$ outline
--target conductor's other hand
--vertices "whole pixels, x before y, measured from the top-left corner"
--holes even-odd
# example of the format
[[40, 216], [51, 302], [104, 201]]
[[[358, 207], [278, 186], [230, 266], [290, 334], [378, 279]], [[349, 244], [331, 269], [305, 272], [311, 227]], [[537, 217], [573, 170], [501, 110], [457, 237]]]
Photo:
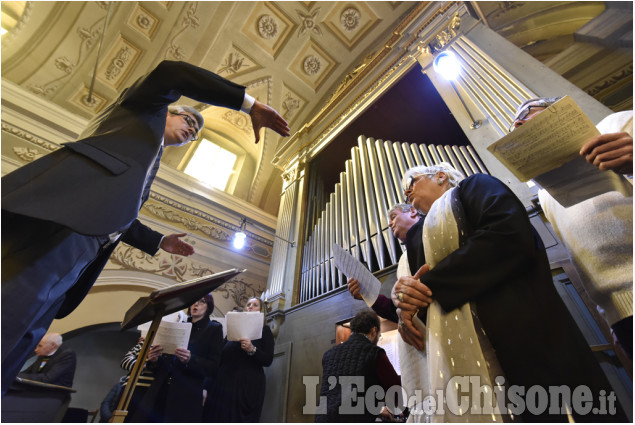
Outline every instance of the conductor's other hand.
[[580, 155], [584, 156], [587, 162], [597, 167], [601, 170], [611, 170], [620, 174], [633, 174], [633, 138], [626, 132], [604, 134], [591, 138], [583, 145], [580, 151]]
[[260, 129], [266, 127], [271, 129], [281, 135], [285, 137], [290, 135], [290, 129], [286, 120], [274, 109], [256, 100], [253, 105], [249, 114], [250, 115], [255, 136], [255, 143], [257, 144], [260, 139]]
[[187, 256], [191, 255], [195, 252], [193, 246], [186, 242], [181, 240], [180, 238], [186, 236], [186, 233], [182, 233], [178, 234], [174, 234], [168, 235], [164, 237], [160, 244], [160, 248], [164, 250], [169, 253], [178, 255]]
[[347, 282], [348, 289], [350, 293], [353, 298], [358, 300], [362, 300], [362, 297], [360, 291], [360, 286], [359, 282], [355, 279], [354, 278], [350, 278]]

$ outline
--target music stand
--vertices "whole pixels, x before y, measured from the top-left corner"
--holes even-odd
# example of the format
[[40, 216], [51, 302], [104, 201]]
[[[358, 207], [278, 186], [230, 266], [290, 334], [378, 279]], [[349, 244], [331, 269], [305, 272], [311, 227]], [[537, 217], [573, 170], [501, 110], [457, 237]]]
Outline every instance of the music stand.
[[123, 422], [127, 414], [127, 409], [147, 357], [148, 352], [161, 321], [164, 316], [188, 307], [205, 295], [211, 292], [232, 278], [247, 270], [235, 268], [208, 276], [195, 279], [160, 290], [154, 291], [147, 297], [141, 297], [126, 313], [120, 329], [125, 330], [150, 321], [152, 322], [122, 395], [110, 421], [117, 423]]

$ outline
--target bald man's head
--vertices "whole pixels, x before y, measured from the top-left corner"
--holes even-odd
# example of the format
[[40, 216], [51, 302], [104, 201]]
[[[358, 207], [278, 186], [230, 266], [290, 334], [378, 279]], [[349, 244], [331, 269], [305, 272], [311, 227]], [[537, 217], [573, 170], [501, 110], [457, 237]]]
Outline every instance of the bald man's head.
[[38, 344], [35, 350], [36, 355], [41, 356], [48, 356], [53, 354], [62, 344], [62, 336], [58, 333], [47, 333]]

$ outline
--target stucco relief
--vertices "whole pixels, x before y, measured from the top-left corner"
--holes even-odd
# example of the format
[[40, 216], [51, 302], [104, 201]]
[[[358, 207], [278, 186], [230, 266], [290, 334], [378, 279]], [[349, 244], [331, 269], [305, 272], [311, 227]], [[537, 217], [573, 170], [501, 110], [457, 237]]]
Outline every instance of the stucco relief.
[[[42, 97], [48, 97], [57, 91], [59, 87], [57, 83], [73, 74], [73, 72], [79, 64], [83, 62], [93, 46], [102, 34], [102, 25], [105, 15], [98, 19], [89, 26], [78, 26], [76, 30], [76, 35], [80, 40], [78, 51], [74, 58], [70, 58], [64, 54], [53, 59], [55, 67], [62, 72], [61, 76], [42, 84], [31, 84], [28, 89], [35, 94]], [[98, 3], [100, 8], [104, 8], [103, 4]]]
[[186, 59], [187, 53], [183, 47], [176, 43], [177, 38], [190, 28], [195, 29], [200, 26], [200, 19], [197, 15], [198, 3], [192, 1], [189, 5], [181, 22], [181, 28], [170, 41], [165, 57], [168, 58], [169, 55], [178, 60]]
[[[45, 149], [50, 152], [54, 151], [60, 148], [60, 146], [43, 140], [38, 138], [31, 134], [21, 129], [13, 127], [3, 122], [1, 126], [2, 130], [20, 138], [26, 141], [41, 147], [41, 148]], [[34, 159], [27, 160], [27, 163], [31, 161], [36, 158], [32, 158]]]
[[15, 147], [13, 150], [16, 155], [21, 159], [26, 162], [30, 162], [35, 160], [45, 155], [45, 154], [36, 149], [32, 148]]
[[[106, 269], [119, 269], [149, 273], [165, 277], [180, 283], [216, 273], [222, 271], [212, 269], [201, 263], [196, 262], [186, 257], [170, 254], [160, 250], [157, 255], [152, 256], [123, 243], [116, 248], [109, 261]], [[262, 285], [239, 278], [234, 278], [214, 291], [215, 295], [220, 295], [226, 299], [232, 299], [236, 305], [243, 306], [250, 297], [259, 296], [263, 289]]]
[[305, 34], [309, 34], [322, 35], [322, 31], [318, 25], [317, 18], [319, 14], [320, 8], [318, 7], [310, 13], [304, 13], [303, 11], [296, 9], [296, 12], [301, 21], [300, 30], [299, 28], [298, 37]]

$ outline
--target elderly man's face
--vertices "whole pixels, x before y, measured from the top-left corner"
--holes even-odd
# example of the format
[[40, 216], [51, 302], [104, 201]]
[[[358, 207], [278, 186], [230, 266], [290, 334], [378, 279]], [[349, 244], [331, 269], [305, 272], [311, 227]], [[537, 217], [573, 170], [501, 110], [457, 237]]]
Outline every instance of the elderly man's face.
[[390, 212], [389, 219], [389, 226], [392, 231], [394, 236], [402, 242], [405, 243], [406, 239], [406, 235], [408, 231], [418, 220], [415, 209], [411, 209], [409, 212], [404, 212], [400, 209], [396, 209]]
[[41, 356], [47, 356], [53, 353], [57, 348], [57, 347], [54, 342], [46, 338], [43, 338], [38, 344], [35, 350], [36, 355]]
[[193, 115], [187, 112], [183, 112], [178, 114], [167, 113], [166, 124], [164, 136], [164, 146], [181, 146], [190, 142], [197, 133], [199, 129], [196, 127], [197, 121]]

